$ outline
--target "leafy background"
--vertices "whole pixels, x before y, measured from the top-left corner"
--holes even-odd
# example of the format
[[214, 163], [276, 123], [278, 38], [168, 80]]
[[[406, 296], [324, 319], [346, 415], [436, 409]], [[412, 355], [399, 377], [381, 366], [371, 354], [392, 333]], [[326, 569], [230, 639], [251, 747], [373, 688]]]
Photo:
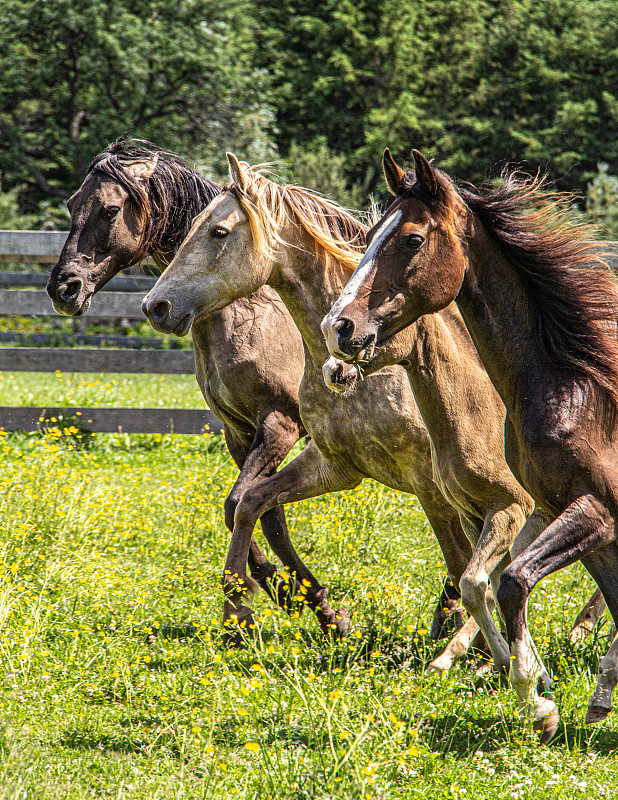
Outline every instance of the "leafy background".
[[579, 206], [601, 225], [604, 235], [618, 236], [616, 213], [618, 160], [618, 17], [614, 0], [423, 0], [409, 4], [391, 0], [227, 0], [44, 0], [5, 0], [0, 6], [0, 133], [4, 145], [0, 149], [0, 224], [6, 227], [52, 227], [66, 221], [63, 202], [82, 180], [90, 159], [110, 141], [123, 133], [143, 137], [186, 155], [212, 177], [224, 177], [223, 152], [232, 149], [249, 162], [282, 159], [292, 164], [288, 176], [328, 192], [347, 205], [366, 206], [370, 194], [383, 192], [378, 160], [387, 143], [397, 158], [409, 163], [411, 148], [420, 149], [457, 177], [477, 183], [496, 176], [506, 162], [548, 171], [558, 188], [589, 196]]

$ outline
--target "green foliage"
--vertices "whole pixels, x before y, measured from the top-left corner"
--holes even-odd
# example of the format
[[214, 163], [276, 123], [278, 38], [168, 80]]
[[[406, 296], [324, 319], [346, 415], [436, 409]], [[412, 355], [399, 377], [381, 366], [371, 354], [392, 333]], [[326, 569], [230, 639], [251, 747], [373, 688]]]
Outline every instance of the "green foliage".
[[598, 173], [588, 185], [585, 200], [585, 209], [588, 216], [599, 229], [601, 235], [609, 239], [618, 240], [618, 176], [610, 175], [608, 171], [609, 167], [606, 163], [598, 163]]
[[0, 11], [0, 33], [3, 44], [0, 60], [0, 125], [4, 145], [0, 154], [0, 171], [5, 186], [20, 182], [27, 186], [20, 199], [22, 208], [34, 208], [42, 198], [66, 198], [82, 180], [89, 160], [109, 142], [124, 133], [150, 138], [163, 146], [174, 147], [213, 170], [222, 169], [225, 148], [238, 149], [250, 159], [263, 160], [274, 153], [270, 135], [272, 111], [260, 90], [264, 79], [251, 65], [252, 42], [243, 21], [249, 6], [242, 0], [222, 4], [211, 0], [55, 0], [5, 0]]
[[311, 188], [352, 209], [365, 209], [368, 204], [367, 194], [359, 184], [350, 182], [346, 175], [345, 168], [345, 156], [333, 152], [328, 146], [324, 137], [320, 137], [304, 147], [292, 141], [289, 151], [287, 160], [288, 166], [285, 176], [286, 181]]
[[505, 162], [548, 171], [560, 188], [583, 193], [599, 162], [607, 163], [609, 174], [618, 174], [618, 19], [614, 0], [420, 0], [411, 4], [393, 0], [287, 0], [231, 0], [224, 4], [209, 0], [7, 0], [0, 6], [0, 134], [0, 181], [3, 191], [18, 192], [19, 211], [39, 214], [42, 202], [57, 206], [80, 182], [91, 156], [122, 133], [143, 136], [190, 157], [215, 179], [225, 174], [224, 150], [233, 150], [245, 160], [256, 162], [282, 157], [299, 165], [292, 168], [344, 202], [365, 205], [368, 193], [383, 193], [379, 162], [386, 144], [401, 162], [411, 164], [411, 148], [419, 148], [456, 176], [477, 183], [496, 175]]
[[563, 188], [584, 190], [584, 183], [600, 157], [618, 172], [618, 64], [615, 55], [618, 44], [618, 24], [614, 0], [429, 0], [404, 4], [398, 0], [280, 4], [269, 0], [259, 4], [259, 64], [273, 71], [280, 149], [286, 154], [292, 141], [304, 142], [323, 134], [332, 150], [345, 154], [349, 172], [374, 190], [381, 180], [377, 165], [384, 146], [389, 145], [396, 156], [409, 163], [411, 147], [422, 150], [459, 176], [477, 182], [494, 173], [496, 163], [521, 162], [530, 169], [546, 168]]

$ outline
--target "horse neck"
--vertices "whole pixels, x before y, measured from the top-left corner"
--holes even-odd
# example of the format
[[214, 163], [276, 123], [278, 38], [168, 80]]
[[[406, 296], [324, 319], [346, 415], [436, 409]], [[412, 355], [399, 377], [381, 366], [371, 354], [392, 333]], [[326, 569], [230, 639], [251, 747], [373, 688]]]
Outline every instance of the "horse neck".
[[409, 355], [404, 363], [420, 411], [432, 437], [436, 440], [450, 440], [450, 431], [467, 417], [461, 410], [466, 406], [478, 409], [501, 409], [501, 404], [455, 306], [451, 305], [439, 313], [423, 315], [410, 329], [414, 331]]
[[287, 307], [300, 333], [313, 362], [320, 367], [330, 357], [320, 326], [322, 320], [341, 293], [350, 276], [350, 272], [334, 259], [329, 259], [327, 265], [323, 258], [316, 257], [307, 247], [307, 243], [296, 230], [280, 232], [285, 241], [290, 243], [285, 249], [277, 263], [269, 283], [276, 290]]
[[515, 410], [517, 400], [526, 395], [525, 385], [528, 379], [538, 380], [542, 371], [536, 368], [541, 360], [534, 338], [529, 312], [529, 304], [525, 290], [515, 268], [485, 232], [477, 222], [469, 240], [468, 263], [463, 283], [456, 301], [481, 360], [492, 382], [509, 411]]

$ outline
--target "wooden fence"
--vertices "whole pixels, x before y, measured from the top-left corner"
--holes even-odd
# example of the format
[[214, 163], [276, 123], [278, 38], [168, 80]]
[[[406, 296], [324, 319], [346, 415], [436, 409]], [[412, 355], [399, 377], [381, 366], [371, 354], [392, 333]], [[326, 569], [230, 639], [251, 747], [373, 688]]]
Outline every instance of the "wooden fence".
[[[22, 347], [0, 346], [0, 371], [133, 373], [150, 374], [194, 374], [193, 350], [152, 349], [163, 342], [160, 338], [148, 337], [148, 349], [139, 350], [113, 347]], [[93, 432], [116, 432], [201, 433], [207, 425], [211, 431], [222, 431], [222, 424], [211, 411], [194, 409], [62, 408], [0, 406], [0, 428], [7, 430], [35, 430], [51, 419], [79, 419], [82, 427]], [[0, 271], [0, 316], [13, 315], [57, 316], [44, 289], [48, 275]], [[128, 320], [145, 320], [141, 310], [141, 297], [154, 283], [154, 278], [134, 275], [115, 276], [93, 299], [87, 318], [120, 318]], [[0, 262], [56, 263], [67, 236], [65, 232], [0, 231]], [[72, 335], [73, 343], [84, 344], [139, 346], [145, 341], [138, 337]], [[618, 242], [601, 242], [600, 247], [611, 253], [610, 264], [618, 274]], [[41, 344], [54, 338], [49, 334], [36, 334], [29, 338], [35, 343], [37, 335]], [[5, 337], [5, 341], [19, 341], [20, 337], [14, 334]]]
[[[0, 371], [129, 373], [152, 374], [194, 374], [194, 351], [185, 349], [160, 349], [164, 340], [157, 337], [147, 337], [148, 349], [128, 349], [144, 344], [140, 337], [74, 334], [69, 335], [74, 344], [95, 344], [99, 347], [0, 346]], [[95, 432], [201, 433], [206, 428], [219, 433], [223, 425], [209, 409], [171, 409], [89, 408], [73, 407], [61, 408], [0, 406], [0, 428], [7, 430], [36, 430], [52, 419], [77, 420], [82, 428]], [[30, 274], [0, 270], [0, 316], [57, 316], [45, 289], [47, 274]], [[87, 314], [88, 318], [112, 318], [132, 321], [145, 319], [141, 309], [141, 298], [155, 282], [153, 278], [135, 275], [115, 276], [93, 299]], [[45, 263], [53, 264], [58, 260], [67, 232], [0, 231], [0, 262]], [[26, 341], [43, 344], [56, 338], [54, 334], [15, 335], [6, 333], [4, 340], [13, 342]], [[101, 344], [125, 345], [125, 347], [101, 347]]]

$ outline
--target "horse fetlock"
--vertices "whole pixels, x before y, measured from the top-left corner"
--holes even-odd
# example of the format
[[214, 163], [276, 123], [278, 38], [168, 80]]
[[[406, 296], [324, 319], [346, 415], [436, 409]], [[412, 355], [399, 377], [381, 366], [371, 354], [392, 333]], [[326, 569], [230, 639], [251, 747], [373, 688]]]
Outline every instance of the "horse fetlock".
[[547, 672], [544, 672], [538, 677], [536, 691], [539, 696], [553, 700], [553, 688], [554, 686], [553, 681]]
[[351, 624], [351, 620], [349, 612], [343, 608], [335, 610], [331, 610], [331, 613], [325, 616], [320, 612], [315, 612], [324, 634], [333, 638], [341, 638], [347, 636], [350, 630]]
[[432, 623], [430, 634], [430, 638], [435, 641], [442, 639], [460, 630], [466, 622], [466, 612], [456, 599], [447, 599], [440, 602], [435, 608]]
[[349, 632], [350, 626], [350, 616], [346, 609], [334, 609], [328, 604], [327, 597], [328, 592], [327, 587], [321, 587], [314, 593], [314, 603], [313, 608], [323, 632], [328, 635], [338, 637], [345, 636]]
[[428, 666], [428, 672], [435, 672], [440, 675], [447, 673], [451, 669], [454, 664], [465, 656], [467, 649], [461, 642], [451, 642], [442, 653], [437, 656]]

